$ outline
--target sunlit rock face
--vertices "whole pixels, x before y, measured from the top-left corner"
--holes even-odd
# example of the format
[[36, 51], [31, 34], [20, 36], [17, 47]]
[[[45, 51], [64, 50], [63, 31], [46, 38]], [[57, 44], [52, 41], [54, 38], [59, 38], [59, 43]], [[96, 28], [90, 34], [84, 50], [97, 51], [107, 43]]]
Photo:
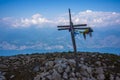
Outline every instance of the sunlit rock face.
[[5, 57], [0, 56], [0, 80], [57, 80], [55, 79], [60, 80], [120, 80], [120, 56], [115, 55], [111, 54], [90, 53], [85, 52], [83, 53], [82, 53], [83, 52], [79, 53], [78, 54], [76, 58], [73, 54], [74, 53], [60, 53], [38, 54], [24, 55], [20, 55]]

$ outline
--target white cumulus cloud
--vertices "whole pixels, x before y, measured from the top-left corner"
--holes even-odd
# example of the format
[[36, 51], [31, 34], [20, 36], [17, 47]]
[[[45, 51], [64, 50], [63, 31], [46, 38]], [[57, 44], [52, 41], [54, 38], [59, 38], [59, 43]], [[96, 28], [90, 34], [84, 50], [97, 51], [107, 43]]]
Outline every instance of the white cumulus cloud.
[[[88, 24], [88, 26], [99, 27], [109, 26], [116, 25], [120, 25], [120, 13], [118, 12], [109, 12], [97, 11], [88, 10], [84, 11], [76, 13], [72, 12], [73, 13], [75, 14], [72, 14], [72, 20], [74, 23], [75, 24]], [[29, 27], [35, 25], [38, 27], [50, 26], [54, 26], [61, 25], [69, 24], [69, 15], [67, 14], [66, 13], [56, 17], [54, 17], [51, 19], [46, 18], [41, 15], [41, 14], [38, 13], [33, 15], [29, 18], [23, 18], [17, 19], [9, 17], [4, 18], [0, 19], [0, 23], [3, 23], [16, 28], [21, 27]]]
[[85, 10], [87, 11], [80, 12], [77, 14], [73, 15], [73, 22], [77, 24], [81, 23], [85, 23], [91, 26], [96, 27], [110, 26], [115, 25], [120, 25], [120, 13], [112, 12], [105, 12], [99, 11]]

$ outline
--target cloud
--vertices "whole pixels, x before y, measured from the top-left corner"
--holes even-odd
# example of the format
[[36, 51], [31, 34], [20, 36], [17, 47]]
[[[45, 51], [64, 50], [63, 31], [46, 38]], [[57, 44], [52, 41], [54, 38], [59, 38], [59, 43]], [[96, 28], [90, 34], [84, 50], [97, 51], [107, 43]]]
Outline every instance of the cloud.
[[112, 12], [105, 12], [99, 11], [85, 10], [87, 11], [80, 12], [77, 14], [73, 15], [73, 21], [76, 23], [86, 23], [91, 26], [96, 27], [113, 26], [111, 25], [120, 25], [120, 13]]
[[114, 35], [108, 35], [110, 36], [106, 37], [102, 40], [101, 39], [100, 45], [101, 43], [101, 47], [106, 48], [104, 47], [109, 47], [120, 48], [120, 37], [118, 37]]
[[[87, 11], [83, 11], [78, 13], [72, 13], [72, 19], [75, 25], [76, 24], [81, 24], [85, 23], [89, 25], [88, 26], [98, 27], [102, 27], [116, 25], [120, 25], [120, 13], [116, 12], [107, 12], [99, 11], [85, 10]], [[34, 25], [38, 27], [51, 26], [55, 26], [60, 25], [69, 24], [69, 21], [68, 14], [63, 14], [54, 18], [50, 19], [48, 19], [42, 16], [42, 15], [38, 13], [33, 15], [29, 18], [22, 18], [18, 19], [9, 17], [7, 17], [0, 19], [0, 23], [3, 23], [15, 28], [24, 27], [30, 27]]]
[[43, 17], [41, 16], [43, 15], [37, 14], [33, 15], [31, 18], [27, 19], [29, 18], [23, 18], [21, 19], [21, 23], [19, 25], [15, 25], [15, 27], [20, 26], [22, 25], [23, 27], [28, 26], [37, 25], [42, 26], [40, 25], [50, 24], [51, 22], [51, 21]]
[[13, 44], [11, 44], [7, 42], [3, 41], [4, 42], [0, 43], [0, 49], [7, 50], [16, 50], [17, 48], [17, 46]]
[[31, 44], [30, 43], [27, 45], [28, 44], [24, 45], [20, 45], [12, 43], [11, 43], [4, 41], [0, 43], [0, 50], [24, 50], [28, 49], [39, 50], [53, 50], [57, 49], [57, 50], [65, 48], [63, 47], [65, 46], [59, 45], [49, 45], [48, 43], [36, 42], [35, 42]]
[[[109, 12], [97, 11], [88, 10], [81, 12], [74, 14], [76, 13], [72, 14], [72, 20], [74, 24], [85, 24], [83, 23], [88, 24], [88, 26], [99, 27], [111, 26], [116, 25], [120, 25], [120, 13], [114, 12]], [[65, 24], [69, 24], [68, 18], [65, 17], [69, 15], [65, 15], [60, 17], [59, 18], [58, 22]]]
[[62, 49], [65, 47], [61, 45], [51, 45], [53, 46], [48, 46], [44, 49], [49, 50], [51, 50]]
[[24, 27], [30, 27], [36, 25], [41, 27], [52, 23], [53, 22], [45, 18], [40, 14], [36, 13], [38, 14], [34, 14], [31, 18], [23, 18], [17, 19], [10, 17], [8, 17], [1, 19], [0, 23], [1, 22], [15, 28]]
[[[114, 35], [109, 35], [104, 37], [99, 34], [98, 36], [95, 36], [91, 38], [87, 37], [86, 41], [85, 39], [84, 41], [83, 38], [78, 39], [80, 38], [75, 39], [77, 40], [77, 44], [78, 48], [96, 48], [94, 49], [99, 48], [99, 49], [102, 48], [120, 48], [120, 37], [117, 36], [113, 34]], [[79, 37], [81, 37], [80, 35]], [[100, 37], [100, 38], [99, 39], [99, 37]], [[88, 40], [88, 38], [89, 38], [89, 39]]]

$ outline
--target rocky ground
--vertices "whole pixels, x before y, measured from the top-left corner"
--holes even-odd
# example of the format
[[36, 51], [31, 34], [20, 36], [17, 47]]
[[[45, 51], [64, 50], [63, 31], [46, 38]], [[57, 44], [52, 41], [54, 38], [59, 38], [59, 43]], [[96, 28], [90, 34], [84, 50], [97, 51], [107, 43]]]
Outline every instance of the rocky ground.
[[74, 57], [73, 53], [55, 53], [41, 54], [21, 55], [2, 57], [1, 55], [0, 60], [0, 80], [120, 80], [120, 56], [115, 55], [111, 54], [90, 53], [85, 52], [80, 52], [82, 53], [78, 53], [77, 57]]

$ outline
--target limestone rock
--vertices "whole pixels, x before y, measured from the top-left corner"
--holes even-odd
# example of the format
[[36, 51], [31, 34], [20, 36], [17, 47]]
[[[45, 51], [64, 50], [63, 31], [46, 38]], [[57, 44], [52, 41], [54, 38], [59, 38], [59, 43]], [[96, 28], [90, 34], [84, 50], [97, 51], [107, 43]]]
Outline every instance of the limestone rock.
[[60, 80], [61, 80], [61, 76], [54, 68], [52, 76], [52, 80], [57, 80], [55, 79]]
[[54, 63], [53, 61], [49, 61], [46, 63], [46, 67], [51, 67], [49, 68], [53, 67]]
[[65, 70], [66, 73], [70, 72], [70, 67], [68, 65], [67, 68]]
[[69, 76], [70, 77], [75, 77], [75, 73], [73, 72], [71, 72]]
[[46, 76], [47, 79], [52, 80], [52, 75], [47, 75], [49, 76]]
[[33, 70], [34, 72], [38, 72], [40, 70], [40, 66], [38, 65], [34, 67]]
[[59, 73], [62, 73], [63, 71], [63, 69], [60, 65], [57, 69]]
[[5, 76], [3, 75], [1, 71], [0, 72], [0, 80], [6, 80]]
[[68, 75], [65, 71], [63, 74], [63, 77], [64, 79], [68, 79]]
[[98, 74], [97, 79], [100, 80], [104, 80], [105, 78], [104, 74]]
[[77, 78], [71, 78], [68, 80], [77, 80]]
[[99, 61], [98, 61], [95, 63], [99, 66], [101, 66], [101, 62]]
[[4, 64], [0, 64], [0, 69], [8, 68], [8, 66]]
[[76, 61], [73, 59], [69, 59], [68, 62], [71, 67], [75, 67], [76, 65]]

